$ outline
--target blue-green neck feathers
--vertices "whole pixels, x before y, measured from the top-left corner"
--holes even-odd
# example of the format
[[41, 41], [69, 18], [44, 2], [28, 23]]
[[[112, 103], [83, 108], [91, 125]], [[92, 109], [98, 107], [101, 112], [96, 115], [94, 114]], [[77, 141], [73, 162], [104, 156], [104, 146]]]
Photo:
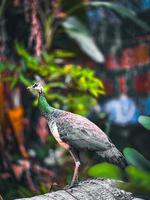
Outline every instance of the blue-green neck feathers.
[[54, 108], [49, 105], [47, 101], [43, 92], [42, 91], [39, 95], [38, 104], [40, 110], [43, 115], [46, 116], [49, 114], [52, 114], [54, 110]]

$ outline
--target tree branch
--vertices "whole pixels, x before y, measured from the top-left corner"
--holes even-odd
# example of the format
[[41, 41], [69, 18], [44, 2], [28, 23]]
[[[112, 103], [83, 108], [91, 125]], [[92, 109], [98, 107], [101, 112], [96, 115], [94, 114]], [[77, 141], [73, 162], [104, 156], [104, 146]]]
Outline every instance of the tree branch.
[[135, 199], [131, 192], [127, 192], [118, 188], [117, 189], [117, 184], [121, 182], [119, 181], [108, 179], [90, 179], [88, 180], [79, 182], [77, 186], [76, 186], [71, 189], [63, 190], [63, 189], [58, 191], [49, 193], [42, 195], [36, 196], [31, 198], [27, 198], [21, 199], [19, 200], [141, 200], [143, 199], [136, 198]]

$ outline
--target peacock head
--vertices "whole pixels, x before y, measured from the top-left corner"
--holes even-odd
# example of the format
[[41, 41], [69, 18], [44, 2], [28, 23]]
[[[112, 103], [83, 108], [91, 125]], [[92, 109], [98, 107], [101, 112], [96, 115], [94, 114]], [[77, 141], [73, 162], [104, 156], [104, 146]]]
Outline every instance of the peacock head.
[[35, 92], [39, 94], [43, 92], [43, 87], [41, 83], [36, 83], [33, 85], [26, 88], [29, 90]]

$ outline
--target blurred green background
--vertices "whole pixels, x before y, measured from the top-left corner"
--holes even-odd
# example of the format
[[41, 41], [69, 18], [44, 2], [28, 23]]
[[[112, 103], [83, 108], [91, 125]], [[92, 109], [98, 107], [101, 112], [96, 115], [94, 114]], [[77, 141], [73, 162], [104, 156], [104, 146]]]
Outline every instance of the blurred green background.
[[49, 103], [56, 108], [70, 111], [85, 116], [95, 123], [106, 132], [118, 149], [124, 153], [129, 165], [124, 171], [109, 163], [101, 163], [93, 152], [82, 151], [80, 155], [81, 160], [80, 179], [84, 179], [88, 177], [104, 177], [128, 181], [117, 186], [146, 198], [150, 196], [150, 142], [150, 70], [150, 24], [150, 0], [113, 0], [109, 1], [87, 0], [71, 0], [67, 1], [61, 0], [11, 0], [1, 0], [0, 5], [0, 194], [5, 199], [28, 197], [48, 192], [52, 186], [54, 191], [70, 182], [73, 172], [74, 164], [69, 154], [57, 144], [48, 129], [46, 121], [40, 114], [37, 105], [37, 99], [27, 91], [26, 87], [40, 80], [45, 83], [44, 90]]

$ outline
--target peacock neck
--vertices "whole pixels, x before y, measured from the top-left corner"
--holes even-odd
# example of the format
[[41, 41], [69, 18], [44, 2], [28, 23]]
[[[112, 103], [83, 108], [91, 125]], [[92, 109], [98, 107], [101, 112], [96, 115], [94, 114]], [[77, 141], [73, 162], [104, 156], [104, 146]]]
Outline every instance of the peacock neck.
[[49, 105], [47, 101], [44, 93], [42, 91], [39, 95], [38, 104], [40, 110], [43, 115], [47, 118], [48, 115], [52, 115], [53, 114], [55, 109]]

